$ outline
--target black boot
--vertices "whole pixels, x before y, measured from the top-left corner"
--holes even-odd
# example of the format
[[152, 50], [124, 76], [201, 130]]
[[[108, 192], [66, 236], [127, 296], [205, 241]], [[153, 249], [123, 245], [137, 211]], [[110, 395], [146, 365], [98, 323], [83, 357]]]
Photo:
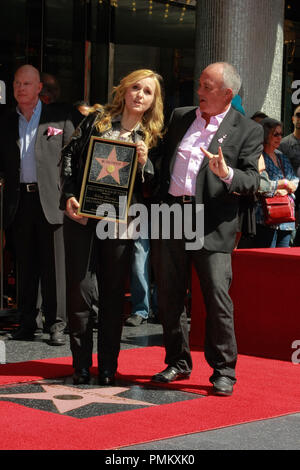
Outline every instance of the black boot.
[[90, 373], [88, 368], [84, 368], [80, 369], [75, 369], [75, 373], [73, 375], [73, 384], [76, 385], [89, 384], [90, 378]]

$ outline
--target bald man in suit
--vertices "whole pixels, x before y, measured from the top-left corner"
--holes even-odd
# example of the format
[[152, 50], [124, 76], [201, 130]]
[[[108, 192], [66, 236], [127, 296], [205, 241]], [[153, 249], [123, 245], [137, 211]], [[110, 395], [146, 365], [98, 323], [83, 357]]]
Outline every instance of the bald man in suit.
[[188, 265], [193, 262], [200, 281], [206, 307], [205, 357], [213, 372], [210, 378], [214, 393], [221, 395], [231, 395], [236, 381], [235, 369], [237, 358], [237, 349], [234, 329], [233, 306], [228, 292], [231, 281], [231, 253], [234, 247], [238, 217], [238, 198], [235, 193], [246, 194], [255, 192], [259, 184], [258, 159], [262, 151], [263, 131], [261, 127], [231, 107], [232, 97], [239, 92], [241, 80], [235, 68], [226, 63], [215, 63], [208, 66], [201, 74], [198, 87], [199, 106], [174, 109], [164, 140], [164, 150], [161, 166], [159, 200], [170, 205], [179, 204], [183, 213], [188, 203], [192, 208], [192, 217], [195, 223], [197, 204], [204, 204], [203, 240], [197, 232], [194, 246], [184, 237], [173, 236], [169, 239], [152, 240], [152, 252], [155, 276], [158, 287], [158, 298], [159, 312], [163, 327], [167, 368], [151, 379], [156, 382], [169, 382], [189, 377], [192, 369], [192, 360], [189, 345], [185, 300], [188, 282]]
[[50, 332], [50, 345], [61, 345], [65, 343], [64, 334], [66, 318], [65, 266], [62, 225], [63, 221], [63, 212], [59, 210], [60, 184], [60, 169], [61, 149], [69, 140], [74, 130], [71, 108], [57, 104], [45, 105], [38, 99], [42, 88], [39, 71], [31, 65], [24, 65], [16, 71], [13, 84], [14, 96], [17, 103], [16, 109], [8, 114], [1, 127], [0, 170], [4, 178], [4, 227], [11, 229], [16, 255], [17, 269], [18, 309], [20, 313], [20, 327], [10, 335], [10, 339], [19, 340], [33, 340], [36, 326], [38, 286], [41, 285], [42, 305], [46, 330]]

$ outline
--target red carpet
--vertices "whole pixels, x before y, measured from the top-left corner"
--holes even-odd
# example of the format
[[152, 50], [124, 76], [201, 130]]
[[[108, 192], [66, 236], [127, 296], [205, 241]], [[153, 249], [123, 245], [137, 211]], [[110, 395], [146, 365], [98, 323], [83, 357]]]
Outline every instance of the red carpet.
[[[14, 403], [0, 401], [1, 426], [0, 431], [0, 449], [49, 449], [53, 450], [76, 449], [114, 449], [139, 443], [203, 431], [300, 412], [299, 366], [288, 362], [245, 356], [239, 356], [237, 371], [238, 380], [232, 397], [216, 397], [210, 394], [211, 387], [208, 378], [211, 372], [204, 360], [202, 352], [193, 351], [194, 369], [190, 379], [164, 386], [207, 396], [202, 398], [122, 412], [83, 419], [79, 419], [53, 413], [31, 409]], [[133, 382], [149, 385], [149, 379], [156, 372], [164, 368], [164, 348], [154, 347], [120, 351], [119, 377]], [[1, 365], [2, 378], [0, 383], [5, 384], [69, 375], [72, 373], [71, 358], [59, 358], [23, 363]]]

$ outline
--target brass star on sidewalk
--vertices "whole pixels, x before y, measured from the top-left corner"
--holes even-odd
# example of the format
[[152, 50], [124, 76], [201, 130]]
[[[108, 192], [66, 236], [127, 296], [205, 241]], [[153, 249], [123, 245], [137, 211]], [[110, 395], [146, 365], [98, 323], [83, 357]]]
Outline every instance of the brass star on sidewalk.
[[131, 405], [154, 406], [155, 404], [136, 400], [115, 396], [130, 389], [125, 387], [111, 387], [87, 389], [79, 389], [71, 386], [55, 385], [41, 385], [45, 392], [34, 393], [2, 394], [1, 393], [0, 398], [10, 399], [12, 398], [34, 400], [51, 400], [56, 407], [59, 413], [65, 413], [92, 403], [104, 403], [124, 405]]
[[119, 170], [120, 170], [129, 164], [129, 162], [123, 162], [118, 160], [117, 157], [116, 153], [116, 149], [114, 146], [108, 157], [106, 158], [95, 158], [102, 166], [101, 172], [99, 174], [97, 178], [97, 180], [99, 180], [109, 175], [119, 184], [120, 184]]

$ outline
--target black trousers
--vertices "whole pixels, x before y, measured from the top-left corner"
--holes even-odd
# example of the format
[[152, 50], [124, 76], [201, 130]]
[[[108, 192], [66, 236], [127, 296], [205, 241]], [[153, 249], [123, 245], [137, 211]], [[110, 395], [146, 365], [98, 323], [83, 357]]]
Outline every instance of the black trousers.
[[48, 222], [44, 214], [40, 201], [38, 192], [28, 192], [21, 190], [18, 209], [12, 225], [12, 231], [16, 253], [17, 273], [18, 307], [21, 314], [20, 322], [22, 326], [32, 331], [36, 329], [36, 324], [39, 284], [41, 288], [42, 307], [45, 318], [46, 326], [52, 333], [56, 330], [62, 331], [66, 325], [66, 301], [65, 278], [65, 265], [63, 235], [62, 225], [55, 225]]
[[128, 282], [133, 248], [133, 240], [109, 239], [99, 240], [96, 235], [94, 224], [83, 226], [65, 217], [64, 230], [66, 253], [67, 291], [67, 300], [70, 335], [70, 344], [73, 357], [73, 368], [89, 368], [92, 364], [93, 340], [93, 305], [98, 302], [98, 340], [97, 344], [98, 358], [98, 367], [101, 372], [105, 371], [113, 375], [117, 369], [122, 330], [126, 287]]
[[83, 226], [65, 216], [63, 225], [64, 231], [66, 266], [67, 314], [70, 339], [70, 346], [73, 357], [73, 367], [78, 369], [92, 366], [93, 339], [93, 329], [96, 312], [95, 307], [98, 308], [98, 294], [96, 274], [96, 259], [94, 234], [95, 230], [88, 226]]
[[158, 240], [152, 240], [152, 259], [155, 278], [158, 288], [158, 303], [160, 319], [162, 323], [166, 355], [165, 360], [166, 364], [177, 367], [181, 372], [189, 372], [192, 368], [192, 362], [189, 345], [189, 333], [185, 306], [186, 302], [186, 295], [191, 264], [194, 264], [200, 283], [207, 312], [205, 336], [205, 346], [204, 351], [206, 360], [213, 370], [213, 375], [211, 379], [220, 376], [226, 376], [235, 381], [235, 369], [237, 358], [237, 349], [234, 328], [233, 305], [228, 292], [232, 280], [231, 255], [226, 253], [210, 252], [204, 249], [192, 250], [186, 250], [186, 244], [184, 239]]

